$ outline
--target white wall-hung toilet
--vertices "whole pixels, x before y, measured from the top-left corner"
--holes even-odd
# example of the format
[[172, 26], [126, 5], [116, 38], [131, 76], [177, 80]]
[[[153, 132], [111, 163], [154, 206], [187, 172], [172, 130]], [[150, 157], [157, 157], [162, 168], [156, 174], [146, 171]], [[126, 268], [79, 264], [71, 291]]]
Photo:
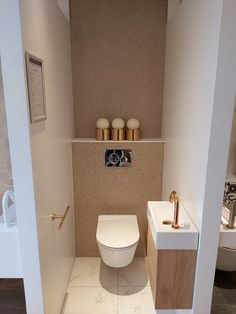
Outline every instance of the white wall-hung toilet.
[[139, 232], [137, 219], [137, 215], [99, 215], [97, 227], [96, 238], [101, 257], [104, 263], [111, 267], [122, 267], [126, 266], [132, 262], [138, 244], [139, 238]]

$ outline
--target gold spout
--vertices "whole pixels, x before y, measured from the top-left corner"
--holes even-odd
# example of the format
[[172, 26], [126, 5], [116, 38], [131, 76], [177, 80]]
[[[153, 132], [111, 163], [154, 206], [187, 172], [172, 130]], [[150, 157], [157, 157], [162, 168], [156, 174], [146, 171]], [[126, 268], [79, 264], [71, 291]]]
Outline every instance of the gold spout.
[[172, 191], [169, 197], [169, 201], [172, 203], [174, 203], [174, 219], [171, 226], [172, 226], [172, 228], [176, 229], [180, 228], [178, 224], [179, 208], [179, 200], [178, 195], [176, 191]]

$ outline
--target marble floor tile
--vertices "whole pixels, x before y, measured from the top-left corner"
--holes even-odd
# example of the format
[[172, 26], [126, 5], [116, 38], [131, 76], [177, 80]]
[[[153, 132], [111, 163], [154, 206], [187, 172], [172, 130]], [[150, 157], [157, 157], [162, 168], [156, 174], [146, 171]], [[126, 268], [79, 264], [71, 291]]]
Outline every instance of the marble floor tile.
[[148, 285], [149, 285], [149, 283], [146, 264], [146, 259], [143, 257], [136, 257], [131, 264], [125, 267], [118, 269], [118, 286], [121, 287], [136, 287], [140, 286], [142, 287]]
[[87, 287], [107, 287], [105, 286], [116, 287], [117, 285], [117, 270], [109, 267], [104, 264], [99, 257], [80, 257], [76, 258], [71, 277], [69, 287], [77, 286], [82, 287], [82, 286]]
[[62, 314], [117, 314], [117, 287], [109, 287], [107, 290], [101, 287], [72, 287], [68, 288], [68, 292], [64, 307]]
[[148, 286], [142, 288], [140, 287], [118, 287], [118, 313], [121, 314], [156, 314], [152, 297], [151, 288]]

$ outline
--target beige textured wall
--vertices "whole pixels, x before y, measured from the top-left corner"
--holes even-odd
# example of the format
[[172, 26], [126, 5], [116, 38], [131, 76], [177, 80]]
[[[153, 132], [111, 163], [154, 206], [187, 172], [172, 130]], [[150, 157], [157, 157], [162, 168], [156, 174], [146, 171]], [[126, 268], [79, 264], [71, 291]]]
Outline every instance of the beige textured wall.
[[2, 208], [1, 203], [2, 197], [4, 192], [8, 189], [7, 186], [12, 184], [12, 177], [11, 166], [10, 155], [8, 137], [7, 126], [4, 100], [3, 87], [1, 71], [1, 65], [0, 68], [0, 215], [2, 212]]
[[107, 117], [110, 121], [115, 117], [121, 117], [126, 120], [131, 117], [137, 117], [141, 122], [142, 133], [143, 137], [160, 137], [161, 127], [162, 103], [165, 45], [165, 31], [167, 15], [167, 0], [71, 0], [71, 23], [73, 82], [75, 125], [75, 137], [94, 137], [95, 122], [100, 117]]
[[[141, 237], [137, 251], [137, 255], [142, 256], [146, 254], [146, 235], [147, 229], [146, 204], [148, 200], [161, 200], [162, 173], [163, 163], [163, 143], [98, 143], [94, 143], [73, 143], [73, 160], [74, 182], [75, 213], [76, 231], [76, 250], [77, 256], [98, 256], [99, 254], [96, 242], [96, 236], [97, 218], [99, 214], [136, 214], [138, 217], [139, 226]], [[133, 160], [131, 168], [106, 168], [104, 165], [104, 155], [105, 149], [132, 149]]]

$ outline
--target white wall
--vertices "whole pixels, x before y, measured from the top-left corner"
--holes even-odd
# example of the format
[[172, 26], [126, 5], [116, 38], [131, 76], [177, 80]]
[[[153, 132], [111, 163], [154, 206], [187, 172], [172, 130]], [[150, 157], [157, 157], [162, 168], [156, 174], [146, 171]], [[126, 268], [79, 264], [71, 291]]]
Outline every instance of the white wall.
[[43, 310], [41, 281], [37, 235], [35, 204], [33, 185], [32, 168], [28, 119], [28, 106], [26, 96], [24, 73], [24, 57], [22, 53], [21, 33], [18, 0], [5, 0], [0, 2], [0, 49], [4, 92], [10, 149], [15, 196], [17, 217], [19, 233], [21, 255], [22, 267], [26, 296], [27, 310], [29, 314], [43, 314]]
[[[9, 145], [7, 127], [5, 108], [4, 96], [3, 91], [2, 75], [1, 64], [1, 58], [0, 60], [0, 200], [2, 200], [2, 195], [3, 197], [4, 192], [10, 188], [13, 188], [12, 183], [12, 178], [11, 163], [10, 158]], [[2, 205], [0, 201], [0, 216], [2, 213]]]
[[236, 13], [235, 9], [236, 4], [234, 0], [214, 0], [204, 1], [187, 0], [183, 2], [170, 21], [167, 28], [167, 41], [164, 104], [163, 128], [164, 136], [168, 141], [165, 147], [163, 189], [163, 198], [167, 198], [172, 189], [176, 189], [186, 209], [190, 214], [199, 230], [200, 237], [195, 286], [193, 313], [210, 313], [211, 297], [218, 240], [221, 207], [229, 141], [235, 93], [236, 70], [235, 65], [235, 58], [236, 50], [233, 32], [235, 28]]
[[[41, 0], [34, 1], [20, 0], [21, 24], [22, 30], [23, 50], [27, 51], [43, 60], [44, 64], [45, 88], [47, 115], [47, 120], [30, 126], [31, 136], [31, 146], [37, 219], [41, 273], [45, 308], [45, 314], [58, 314], [62, 306], [74, 259], [74, 240], [73, 207], [72, 168], [72, 159], [70, 139], [73, 135], [72, 85], [70, 42], [70, 27], [68, 22], [55, 1]], [[63, 214], [67, 205], [72, 206], [61, 230], [56, 229], [60, 221], [53, 222], [48, 218], [52, 212]]]
[[[3, 0], [0, 4], [0, 49], [2, 65], [3, 80], [13, 176], [14, 182], [22, 265], [28, 314], [59, 314], [61, 309], [74, 258], [74, 242], [71, 151], [70, 139], [73, 134], [70, 46], [70, 36], [69, 25], [64, 16], [57, 5], [56, 1], [38, 0], [33, 1]], [[45, 70], [47, 121], [33, 125], [29, 125], [29, 116], [27, 94], [27, 87], [25, 77], [25, 58], [24, 53], [26, 49], [44, 60]], [[49, 219], [49, 215], [53, 210], [61, 215], [68, 204], [72, 207], [61, 231], [57, 231], [58, 221], [53, 222]]]
[[[215, 84], [221, 16], [222, 0], [203, 1], [195, 1], [191, 0], [184, 2], [167, 26], [166, 61], [164, 97], [163, 128], [163, 133], [164, 137], [173, 143], [166, 145], [165, 155], [163, 196], [167, 197], [169, 190], [176, 188], [185, 201], [191, 203], [186, 205], [199, 229], [201, 225], [201, 209], [203, 205], [203, 197], [205, 189], [205, 184], [210, 133]], [[212, 1], [215, 3], [212, 9]]]

